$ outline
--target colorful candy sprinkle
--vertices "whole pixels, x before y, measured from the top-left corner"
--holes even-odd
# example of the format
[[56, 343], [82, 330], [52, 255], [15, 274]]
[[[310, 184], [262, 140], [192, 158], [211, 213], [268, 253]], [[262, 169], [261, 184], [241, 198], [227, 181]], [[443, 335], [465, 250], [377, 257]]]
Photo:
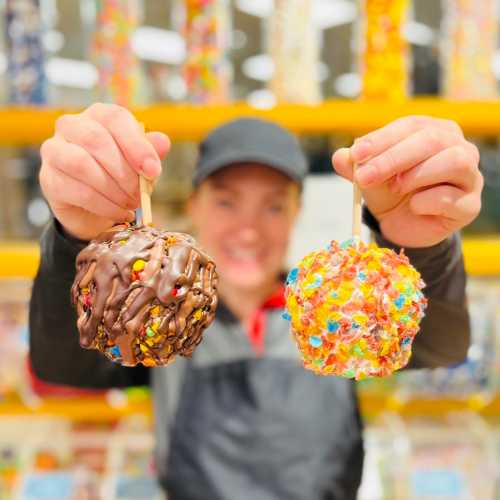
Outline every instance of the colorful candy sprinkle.
[[140, 259], [135, 261], [132, 268], [134, 272], [139, 272], [145, 269], [145, 261]]
[[353, 240], [340, 244], [333, 241], [328, 248], [308, 254], [288, 275], [285, 294], [287, 309], [282, 317], [291, 321], [292, 332], [303, 358], [304, 366], [318, 374], [342, 376], [359, 380], [367, 377], [386, 376], [406, 365], [411, 355], [411, 346], [419, 327], [427, 302], [421, 291], [424, 286], [419, 274], [402, 251], [398, 254], [389, 249]]
[[115, 345], [109, 349], [110, 354], [114, 357], [118, 358], [121, 357], [121, 352], [119, 347]]
[[309, 337], [309, 342], [311, 346], [316, 348], [321, 347], [322, 343], [322, 341], [321, 337], [316, 336], [313, 336]]

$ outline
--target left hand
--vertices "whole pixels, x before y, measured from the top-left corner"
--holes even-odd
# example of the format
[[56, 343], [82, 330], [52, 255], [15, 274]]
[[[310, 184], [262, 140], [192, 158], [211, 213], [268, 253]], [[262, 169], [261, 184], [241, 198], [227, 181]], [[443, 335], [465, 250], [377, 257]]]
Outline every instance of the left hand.
[[477, 147], [466, 140], [459, 126], [453, 121], [421, 116], [409, 116], [395, 121], [384, 127], [357, 139], [351, 148], [342, 148], [333, 155], [333, 165], [338, 174], [353, 181], [353, 161], [357, 164], [354, 179], [362, 189], [364, 201], [379, 222], [383, 237], [402, 247], [428, 247], [440, 242], [475, 219], [481, 209], [481, 193], [483, 186], [483, 178], [479, 170], [479, 153]]

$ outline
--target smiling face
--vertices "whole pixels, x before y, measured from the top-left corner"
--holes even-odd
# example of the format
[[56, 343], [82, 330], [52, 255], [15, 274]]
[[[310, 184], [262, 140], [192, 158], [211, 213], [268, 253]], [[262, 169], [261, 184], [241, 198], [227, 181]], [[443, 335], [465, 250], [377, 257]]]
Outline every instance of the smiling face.
[[256, 164], [243, 164], [226, 167], [203, 181], [190, 200], [189, 209], [200, 244], [215, 261], [222, 284], [227, 288], [255, 290], [277, 280], [283, 266], [293, 225], [299, 210], [300, 200], [298, 185], [286, 176], [269, 167]]

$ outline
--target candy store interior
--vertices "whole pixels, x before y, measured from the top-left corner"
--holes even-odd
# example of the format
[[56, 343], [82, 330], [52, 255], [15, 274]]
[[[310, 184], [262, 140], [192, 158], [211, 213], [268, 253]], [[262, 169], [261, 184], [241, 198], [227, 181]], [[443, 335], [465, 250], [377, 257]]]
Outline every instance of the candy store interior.
[[497, 139], [500, 134], [500, 6], [496, 0], [80, 0], [2, 0], [0, 10], [0, 499], [164, 499], [155, 476], [153, 418], [150, 389], [146, 387], [107, 390], [83, 390], [49, 384], [37, 378], [30, 369], [28, 311], [31, 287], [39, 262], [38, 239], [52, 215], [39, 185], [40, 144], [53, 134], [56, 118], [64, 113], [76, 113], [98, 100], [128, 107], [148, 129], [168, 133], [173, 145], [151, 201], [156, 225], [189, 233], [190, 223], [185, 211], [199, 140], [215, 126], [237, 116], [249, 115], [272, 119], [298, 135], [311, 169], [304, 183], [302, 208], [289, 251], [290, 265], [315, 248], [350, 236], [352, 185], [334, 173], [331, 166], [331, 152], [351, 145], [354, 139], [405, 115], [428, 115], [456, 120], [481, 153], [480, 168], [485, 180], [481, 213], [462, 233], [472, 334], [466, 361], [453, 367], [410, 371], [357, 383], [365, 432], [366, 455], [359, 500], [500, 499], [500, 147]]

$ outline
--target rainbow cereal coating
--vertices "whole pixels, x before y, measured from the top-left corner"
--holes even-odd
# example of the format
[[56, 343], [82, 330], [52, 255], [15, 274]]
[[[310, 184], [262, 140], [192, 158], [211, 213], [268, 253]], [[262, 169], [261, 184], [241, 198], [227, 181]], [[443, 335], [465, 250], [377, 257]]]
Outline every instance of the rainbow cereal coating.
[[402, 251], [398, 254], [391, 249], [378, 247], [374, 244], [367, 245], [357, 240], [349, 240], [341, 244], [333, 240], [326, 249], [310, 253], [289, 273], [285, 293], [287, 310], [282, 317], [291, 321], [291, 329], [303, 359], [304, 367], [322, 375], [334, 375], [358, 379], [386, 376], [406, 365], [411, 355], [412, 342], [419, 329], [419, 325], [428, 302], [421, 291], [424, 286], [419, 274]]

